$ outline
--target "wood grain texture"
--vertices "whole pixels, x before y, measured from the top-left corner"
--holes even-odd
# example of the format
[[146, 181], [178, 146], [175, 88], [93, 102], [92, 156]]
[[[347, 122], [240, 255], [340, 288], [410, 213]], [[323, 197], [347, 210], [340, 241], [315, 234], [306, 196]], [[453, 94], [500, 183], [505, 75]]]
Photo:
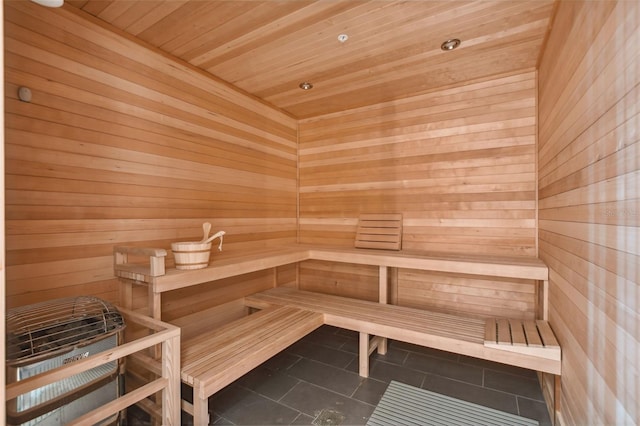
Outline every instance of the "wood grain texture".
[[[552, 2], [456, 2], [453, 14], [450, 2], [244, 2], [68, 0], [62, 9], [45, 9], [25, 1], [4, 2], [5, 62], [6, 303], [10, 307], [59, 297], [90, 294], [117, 301], [118, 289], [112, 274], [111, 247], [121, 244], [169, 248], [170, 242], [198, 238], [202, 221], [227, 231], [226, 246], [241, 250], [296, 241], [297, 228], [302, 242], [351, 247], [360, 212], [403, 212], [406, 248], [454, 253], [477, 252], [500, 255], [535, 256], [538, 235], [540, 255], [550, 268], [550, 323], [564, 350], [560, 416], [564, 423], [638, 423], [640, 274], [640, 203], [639, 84], [640, 8], [634, 1], [558, 2], [556, 18], [535, 76], [536, 61], [552, 8]], [[169, 318], [178, 319], [279, 283], [320, 291], [377, 300], [377, 269], [312, 260], [303, 264], [205, 284], [162, 299]], [[391, 301], [476, 316], [532, 318], [536, 292], [531, 282], [392, 271]], [[464, 47], [448, 56], [439, 51], [442, 30], [453, 21], [460, 30]], [[290, 116], [206, 73], [220, 76], [304, 118], [300, 123]], [[356, 43], [327, 48], [342, 24]], [[133, 308], [139, 310], [147, 303], [146, 288], [134, 287]], [[35, 94], [31, 103], [17, 101], [19, 86], [29, 86]], [[303, 75], [317, 85], [311, 93], [296, 88]]]
[[[3, 226], [0, 230], [0, 316], [5, 317], [6, 311], [6, 258], [5, 217], [5, 209], [4, 196], [1, 196], [3, 202], [0, 203], [0, 222]], [[4, 190], [5, 184], [5, 169], [4, 148], [0, 148], [0, 185]], [[6, 401], [5, 393], [6, 375], [5, 369], [0, 374], [0, 383], [3, 383], [0, 387], [0, 397], [2, 401]], [[0, 107], [0, 124], [3, 129], [5, 128], [5, 111], [4, 102]], [[0, 419], [6, 419], [6, 404], [0, 404]], [[0, 29], [4, 33], [4, 11], [0, 8]], [[0, 324], [0, 333], [6, 336], [6, 325], [4, 320]], [[6, 360], [6, 350], [4, 344], [0, 350], [0, 357]], [[3, 132], [0, 136], [0, 147], [5, 147], [5, 137]], [[0, 58], [0, 67], [4, 70], [4, 54]], [[0, 89], [0, 98], [4, 99], [4, 84]], [[4, 47], [4, 40], [1, 40], [0, 46]]]
[[[208, 72], [301, 118], [305, 118], [401, 98], [474, 79], [486, 79], [501, 73], [509, 73], [536, 66], [553, 8], [553, 0], [513, 1], [374, 1], [357, 0], [313, 1], [268, 0], [262, 1], [141, 0], [137, 1], [107, 0], [72, 0], [67, 3], [160, 49]], [[462, 45], [455, 51], [442, 52], [440, 44], [452, 36], [461, 39]], [[304, 81], [311, 81], [315, 87], [310, 91], [302, 91], [297, 86]], [[337, 38], [342, 32], [349, 36], [347, 43], [340, 43]]]
[[[105, 27], [102, 22], [75, 8], [47, 9], [28, 2], [8, 2], [5, 6], [6, 164], [7, 306], [15, 306], [63, 296], [91, 294], [115, 301], [118, 287], [111, 271], [111, 250], [115, 244], [170, 248], [170, 242], [200, 240], [202, 222], [211, 221], [214, 231], [226, 230], [225, 247], [245, 248], [296, 241], [296, 121], [289, 116], [184, 63]], [[28, 86], [34, 95], [30, 103], [18, 101], [17, 87]], [[266, 280], [264, 286], [273, 284], [273, 275], [248, 279], [249, 288], [265, 288], [254, 281]], [[115, 16], [127, 12], [130, 2], [120, 2], [109, 10]], [[201, 301], [220, 295], [220, 288], [203, 293]], [[137, 11], [143, 13], [146, 5], [138, 5]]]
[[[550, 322], [563, 349], [562, 395], [560, 399], [561, 418], [565, 424], [640, 424], [638, 390], [640, 386], [640, 335], [638, 327], [640, 323], [640, 252], [640, 209], [640, 170], [638, 134], [640, 97], [638, 59], [640, 55], [640, 7], [637, 2], [560, 2], [555, 21], [539, 70], [539, 174], [540, 256], [550, 267]], [[621, 45], [624, 49], [611, 49], [612, 45]]]
[[535, 315], [535, 286], [528, 280], [501, 279], [497, 278], [490, 279], [480, 276], [464, 276], [440, 273], [427, 273], [406, 269], [398, 272], [397, 304], [401, 305], [438, 311], [444, 311], [459, 315], [473, 316], [481, 318], [491, 318], [493, 314], [503, 318], [533, 319]]
[[[369, 213], [403, 213], [402, 249], [457, 253], [483, 253], [497, 255], [536, 256], [536, 198], [535, 167], [536, 85], [534, 72], [525, 72], [406, 99], [300, 121], [300, 242], [305, 243], [353, 246], [359, 215]], [[464, 304], [468, 314], [481, 316], [492, 315], [520, 318], [533, 318], [534, 286], [529, 282], [525, 291], [515, 298], [516, 304], [499, 306], [495, 294], [504, 292], [504, 285], [477, 277], [472, 286], [469, 280], [412, 271], [398, 276], [398, 302], [414, 306], [458, 312]], [[301, 270], [301, 288], [347, 295], [348, 276], [358, 288], [367, 289], [362, 296], [371, 300], [377, 285], [375, 275], [366, 269], [354, 266], [352, 272], [330, 270], [318, 264], [307, 263]], [[314, 273], [326, 278], [323, 285]], [[522, 282], [514, 282], [513, 287], [523, 286]]]

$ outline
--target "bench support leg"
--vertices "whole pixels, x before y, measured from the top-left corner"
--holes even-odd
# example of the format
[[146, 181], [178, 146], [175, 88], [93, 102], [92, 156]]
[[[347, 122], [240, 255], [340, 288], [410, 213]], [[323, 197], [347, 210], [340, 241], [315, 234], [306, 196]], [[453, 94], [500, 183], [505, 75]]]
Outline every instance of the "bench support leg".
[[535, 282], [535, 297], [536, 295], [535, 304], [535, 309], [536, 319], [540, 319], [548, 322], [549, 309], [549, 305], [548, 301], [549, 297], [549, 280], [541, 280]]
[[[379, 354], [385, 355], [386, 351], [387, 339], [379, 336], [375, 336], [370, 339], [368, 334], [360, 331], [359, 336], [359, 375], [362, 377], [368, 377], [369, 371], [369, 356], [377, 349]], [[384, 347], [384, 352], [380, 349]]]
[[[388, 266], [379, 265], [379, 303], [384, 304], [388, 303]], [[378, 354], [385, 355], [387, 351], [387, 338], [382, 338], [378, 345]]]
[[196, 390], [196, 386], [194, 384], [193, 407], [193, 425], [209, 425], [208, 401], [207, 397], [202, 398]]
[[379, 338], [379, 340], [377, 346], [377, 353], [381, 355], [386, 355], [387, 351], [388, 343], [388, 339], [386, 338]]
[[363, 332], [359, 332], [359, 375], [365, 378], [369, 376], [369, 335]]
[[560, 411], [561, 386], [561, 376], [555, 374], [554, 379], [554, 411], [552, 419], [552, 425], [559, 425], [558, 418], [558, 414]]

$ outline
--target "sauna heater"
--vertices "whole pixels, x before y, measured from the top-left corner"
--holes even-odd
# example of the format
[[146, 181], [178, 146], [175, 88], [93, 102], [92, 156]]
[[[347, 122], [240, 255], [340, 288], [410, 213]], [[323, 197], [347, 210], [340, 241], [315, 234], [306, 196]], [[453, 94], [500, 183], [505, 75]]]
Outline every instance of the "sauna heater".
[[[12, 383], [32, 377], [50, 370], [85, 358], [96, 353], [113, 348], [123, 342], [124, 319], [114, 306], [97, 297], [80, 297], [59, 299], [8, 310], [6, 314], [6, 353], [7, 383]], [[85, 371], [21, 395], [7, 403], [7, 423], [12, 425], [39, 426], [62, 425], [121, 396], [124, 365], [118, 360]], [[99, 424], [116, 424], [120, 422], [120, 416], [116, 415]]]

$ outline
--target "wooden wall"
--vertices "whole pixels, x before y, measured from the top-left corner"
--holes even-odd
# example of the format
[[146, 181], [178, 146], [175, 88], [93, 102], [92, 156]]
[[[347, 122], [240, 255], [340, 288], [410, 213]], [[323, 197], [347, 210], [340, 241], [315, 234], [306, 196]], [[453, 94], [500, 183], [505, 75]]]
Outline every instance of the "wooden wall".
[[[458, 253], [481, 253], [512, 256], [536, 256], [536, 74], [532, 69], [520, 73], [435, 91], [406, 99], [300, 121], [300, 241], [306, 243], [353, 246], [358, 214], [402, 212], [404, 225], [403, 249]], [[496, 314], [525, 317], [533, 315], [533, 283], [488, 281], [478, 277], [457, 278], [442, 274], [428, 274], [415, 271], [399, 271], [394, 296], [398, 303], [464, 312], [480, 315]], [[376, 299], [376, 271], [309, 262], [301, 267], [301, 285], [306, 288], [348, 294], [355, 291], [371, 299]], [[500, 304], [496, 296], [504, 297], [510, 303]], [[324, 276], [323, 282], [312, 275]]]
[[[212, 221], [214, 230], [226, 229], [225, 251], [295, 241], [298, 224], [300, 242], [352, 246], [358, 214], [372, 212], [404, 213], [404, 249], [524, 256], [539, 255], [551, 267], [551, 323], [563, 346], [561, 420], [567, 424], [640, 424], [640, 327], [640, 179], [639, 108], [640, 6], [634, 1], [561, 2], [540, 66], [538, 88], [534, 70], [439, 90], [397, 101], [301, 121], [298, 165], [296, 120], [212, 78], [109, 29], [67, 6], [53, 11], [25, 1], [4, 2], [5, 124], [6, 305], [12, 307], [57, 297], [90, 294], [117, 300], [117, 284], [112, 275], [112, 247], [117, 244], [168, 247], [171, 241], [199, 238], [201, 222]], [[477, 315], [531, 316], [533, 312], [533, 283], [401, 271], [393, 275], [394, 302]], [[308, 261], [299, 267], [302, 288], [376, 298], [376, 269]], [[184, 317], [211, 304], [221, 304], [271, 284], [272, 272], [262, 272], [200, 288], [185, 289], [164, 299], [169, 317]], [[34, 95], [30, 104], [17, 100], [17, 87], [28, 86]], [[284, 268], [280, 274], [287, 283], [296, 279], [296, 268]], [[299, 225], [296, 221], [297, 172], [299, 176]]]
[[540, 257], [550, 266], [550, 321], [563, 347], [561, 418], [565, 424], [640, 424], [640, 227], [640, 114], [640, 3], [628, 1], [604, 1], [600, 2], [560, 2], [554, 26], [539, 69], [539, 221]]
[[[75, 8], [48, 9], [26, 1], [4, 2], [5, 19], [7, 305], [11, 307], [58, 297], [91, 294], [115, 301], [118, 288], [112, 272], [112, 247], [123, 244], [169, 248], [172, 241], [199, 240], [202, 234], [201, 224], [210, 220], [214, 231], [226, 230], [225, 251], [242, 250], [250, 247], [296, 241], [297, 165], [297, 124], [296, 120], [190, 67], [106, 28]], [[212, 298], [217, 304], [272, 283], [270, 274], [254, 274], [231, 291], [234, 281], [219, 283], [211, 293], [199, 288], [165, 299], [170, 316], [182, 314]], [[17, 99], [18, 86], [30, 87], [33, 95], [30, 104]]]
[[[5, 233], [4, 226], [0, 230], [0, 314], [3, 318], [6, 313], [6, 301], [5, 297], [6, 289], [6, 283], [5, 242]], [[4, 188], [4, 131], [0, 136], [0, 188]], [[5, 401], [6, 368], [2, 368], [0, 372], [0, 399]], [[4, 225], [5, 220], [4, 195], [4, 189], [0, 195], [0, 223]], [[0, 107], [0, 127], [4, 129], [4, 102]], [[0, 419], [6, 419], [6, 404], [0, 404]], [[4, 34], [4, 27], [3, 20], [4, 11], [0, 7], [0, 31]], [[0, 345], [0, 359], [6, 359], [6, 345]], [[6, 331], [6, 325], [4, 321], [0, 321], [0, 335], [5, 335]], [[0, 69], [4, 69], [4, 54], [0, 58]], [[4, 99], [4, 86], [0, 87], [0, 99]], [[4, 40], [0, 39], [0, 51], [3, 51]]]

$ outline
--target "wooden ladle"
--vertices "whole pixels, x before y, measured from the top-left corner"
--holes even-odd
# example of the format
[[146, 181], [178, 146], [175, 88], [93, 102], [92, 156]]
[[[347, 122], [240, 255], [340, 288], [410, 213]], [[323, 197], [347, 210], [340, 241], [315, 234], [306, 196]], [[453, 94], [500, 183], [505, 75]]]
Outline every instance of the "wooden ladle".
[[203, 237], [201, 241], [198, 243], [203, 243], [207, 242], [208, 236], [209, 238], [209, 233], [211, 229], [211, 223], [207, 222], [206, 222], [202, 224], [203, 230]]

